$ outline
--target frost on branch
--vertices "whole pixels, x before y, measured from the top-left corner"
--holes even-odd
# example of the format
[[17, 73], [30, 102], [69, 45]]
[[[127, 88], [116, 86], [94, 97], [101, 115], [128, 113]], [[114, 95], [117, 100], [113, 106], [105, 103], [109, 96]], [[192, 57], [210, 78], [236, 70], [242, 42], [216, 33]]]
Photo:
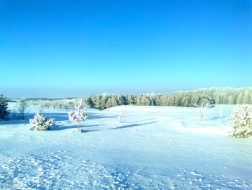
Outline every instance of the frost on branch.
[[39, 114], [38, 112], [34, 117], [33, 119], [30, 119], [30, 124], [34, 126], [34, 130], [42, 131], [49, 130], [51, 126], [53, 126], [55, 123], [53, 118], [48, 118], [44, 116]]
[[207, 101], [206, 103], [201, 103], [200, 105], [194, 104], [195, 108], [196, 106], [200, 115], [200, 121], [204, 121], [206, 112], [207, 112], [210, 107], [210, 105]]
[[234, 108], [234, 113], [231, 118], [231, 124], [235, 125], [234, 126], [234, 129], [232, 135], [236, 138], [245, 138], [252, 137], [252, 105], [244, 104], [242, 105], [237, 105], [235, 109]]
[[75, 110], [70, 110], [72, 111], [68, 112], [69, 120], [74, 123], [77, 124], [78, 128], [78, 132], [80, 132], [83, 130], [80, 127], [81, 122], [85, 120], [87, 117], [86, 112], [85, 114], [86, 108], [83, 101], [81, 100], [79, 100], [77, 104], [75, 106]]

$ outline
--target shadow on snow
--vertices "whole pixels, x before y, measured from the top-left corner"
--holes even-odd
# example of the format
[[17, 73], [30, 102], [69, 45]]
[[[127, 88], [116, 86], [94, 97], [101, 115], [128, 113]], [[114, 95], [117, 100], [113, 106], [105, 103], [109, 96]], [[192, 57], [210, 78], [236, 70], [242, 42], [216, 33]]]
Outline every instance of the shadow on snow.
[[140, 126], [145, 125], [156, 123], [156, 121], [154, 121], [152, 122], [145, 123], [139, 124], [133, 124], [120, 126], [115, 128], [110, 128], [113, 130], [123, 129], [127, 128], [131, 128]]
[[[60, 130], [75, 129], [79, 128], [77, 127], [79, 126], [73, 125], [64, 126], [60, 125], [56, 125], [54, 126], [51, 127], [52, 132], [54, 129], [55, 131]], [[79, 127], [83, 128], [84, 128], [84, 132], [85, 132], [85, 128], [93, 127], [98, 126], [100, 125], [89, 125], [87, 126], [83, 125]], [[90, 130], [90, 131], [94, 131], [93, 130]], [[98, 130], [94, 130], [95, 131], [96, 131]]]

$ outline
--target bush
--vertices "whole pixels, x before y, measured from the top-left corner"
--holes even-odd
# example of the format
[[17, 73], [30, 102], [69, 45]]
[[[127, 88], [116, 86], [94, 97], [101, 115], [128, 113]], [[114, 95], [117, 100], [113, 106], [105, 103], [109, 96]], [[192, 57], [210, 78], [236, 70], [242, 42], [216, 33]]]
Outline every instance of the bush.
[[236, 138], [245, 138], [252, 137], [252, 105], [244, 104], [242, 105], [238, 105], [234, 110], [235, 113], [233, 114], [231, 118], [231, 122], [234, 126], [234, 131], [233, 129], [232, 135]]
[[7, 99], [5, 96], [4, 98], [2, 94], [0, 97], [0, 119], [6, 120], [7, 119], [8, 119], [9, 112], [8, 109], [8, 104]]
[[34, 126], [34, 130], [42, 131], [49, 130], [51, 126], [55, 125], [54, 119], [52, 118], [48, 118], [44, 116], [39, 114], [38, 112], [34, 117], [33, 119], [30, 119], [30, 124]]

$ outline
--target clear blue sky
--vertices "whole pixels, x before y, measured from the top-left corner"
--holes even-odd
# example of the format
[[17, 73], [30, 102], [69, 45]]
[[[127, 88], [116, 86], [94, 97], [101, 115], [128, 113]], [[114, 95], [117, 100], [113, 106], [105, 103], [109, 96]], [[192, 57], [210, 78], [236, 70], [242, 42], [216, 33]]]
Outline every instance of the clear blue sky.
[[84, 96], [103, 92], [114, 93], [145, 93], [150, 92], [161, 93], [179, 90], [187, 90], [206, 87], [238, 87], [251, 86], [252, 78], [252, 0], [125, 0], [9, 0], [0, 0], [0, 92], [9, 97], [51, 97]]

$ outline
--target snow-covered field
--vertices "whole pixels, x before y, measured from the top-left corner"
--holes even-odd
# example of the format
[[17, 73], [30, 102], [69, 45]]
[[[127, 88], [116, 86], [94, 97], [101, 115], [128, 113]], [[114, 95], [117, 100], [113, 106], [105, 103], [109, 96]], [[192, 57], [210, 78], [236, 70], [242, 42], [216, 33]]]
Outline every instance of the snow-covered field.
[[[76, 128], [68, 119], [67, 110], [44, 110], [45, 114], [56, 119], [56, 124], [51, 131], [42, 132], [29, 130], [31, 126], [28, 120], [4, 121], [0, 122], [0, 189], [166, 189], [252, 189], [252, 139], [233, 139], [227, 135], [230, 128], [229, 120], [233, 107], [225, 105], [222, 121], [218, 120], [220, 107], [211, 108], [206, 115], [205, 121], [199, 121], [199, 115], [196, 108], [164, 107], [121, 106], [102, 111], [87, 109], [88, 119], [83, 123], [84, 133], [75, 132]], [[37, 109], [31, 109], [30, 113], [31, 117]], [[122, 113], [122, 121], [118, 123], [118, 117]]]

